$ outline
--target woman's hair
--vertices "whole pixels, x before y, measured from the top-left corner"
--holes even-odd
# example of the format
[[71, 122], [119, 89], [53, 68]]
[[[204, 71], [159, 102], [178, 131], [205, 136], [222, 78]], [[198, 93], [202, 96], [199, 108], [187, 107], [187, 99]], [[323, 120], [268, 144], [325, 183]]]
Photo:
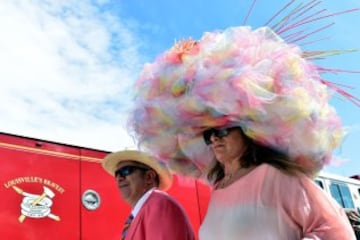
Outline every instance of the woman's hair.
[[[286, 174], [293, 175], [297, 175], [298, 173], [302, 173], [308, 175], [307, 171], [300, 165], [291, 160], [287, 155], [276, 150], [259, 144], [255, 142], [250, 138], [244, 134], [241, 128], [239, 127], [241, 134], [243, 138], [243, 142], [246, 146], [245, 152], [243, 154], [239, 159], [241, 168], [248, 168], [253, 166], [257, 166], [263, 163], [266, 163], [280, 170]], [[224, 177], [224, 173], [223, 166], [220, 162], [216, 160], [213, 165], [210, 169], [207, 175], [208, 180], [214, 183], [218, 182]]]

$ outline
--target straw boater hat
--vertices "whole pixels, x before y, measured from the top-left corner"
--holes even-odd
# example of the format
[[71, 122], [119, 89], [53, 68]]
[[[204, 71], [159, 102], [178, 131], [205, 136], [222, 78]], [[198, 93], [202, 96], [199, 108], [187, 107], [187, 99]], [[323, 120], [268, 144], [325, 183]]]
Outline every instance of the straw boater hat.
[[134, 150], [123, 150], [125, 151], [120, 151], [108, 154], [104, 159], [102, 163], [103, 168], [111, 175], [114, 176], [117, 166], [120, 162], [127, 161], [134, 161], [146, 165], [152, 169], [158, 174], [159, 178], [159, 189], [164, 191], [171, 187], [172, 181], [173, 180], [172, 175], [167, 168], [167, 167], [162, 164], [146, 153]]
[[215, 157], [204, 142], [202, 135], [204, 129], [231, 126], [240, 126], [245, 134], [259, 144], [275, 149], [289, 156], [290, 160], [302, 165], [311, 176], [331, 160], [333, 150], [340, 145], [344, 132], [340, 118], [329, 102], [332, 95], [337, 91], [354, 100], [335, 85], [322, 77], [324, 73], [338, 72], [338, 69], [328, 69], [314, 63], [315, 60], [339, 53], [341, 51], [305, 51], [299, 47], [298, 43], [315, 32], [303, 30], [294, 33], [294, 28], [334, 15], [320, 11], [316, 14], [311, 0], [299, 6], [295, 6], [278, 24], [271, 28], [267, 25], [253, 30], [250, 26], [230, 27], [224, 30], [205, 33], [200, 40], [187, 40], [179, 42], [156, 58], [154, 62], [145, 65], [135, 86], [137, 93], [134, 107], [129, 119], [129, 127], [138, 143], [139, 147], [148, 151], [159, 160], [165, 162], [176, 172], [197, 177], [204, 177]]

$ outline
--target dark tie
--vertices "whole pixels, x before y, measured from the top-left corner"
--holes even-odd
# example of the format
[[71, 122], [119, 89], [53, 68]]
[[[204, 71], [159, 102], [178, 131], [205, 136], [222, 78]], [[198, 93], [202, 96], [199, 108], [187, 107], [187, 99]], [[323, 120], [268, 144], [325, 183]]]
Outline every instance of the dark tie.
[[130, 215], [127, 219], [124, 225], [121, 237], [121, 240], [124, 240], [127, 233], [128, 229], [129, 228], [131, 223], [133, 219], [134, 218], [132, 214], [130, 214]]

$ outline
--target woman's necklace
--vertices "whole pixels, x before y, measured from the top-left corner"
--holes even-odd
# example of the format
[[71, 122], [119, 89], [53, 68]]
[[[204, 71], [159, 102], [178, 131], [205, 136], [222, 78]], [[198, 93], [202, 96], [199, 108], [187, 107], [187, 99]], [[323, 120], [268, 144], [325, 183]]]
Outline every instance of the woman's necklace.
[[240, 170], [238, 170], [234, 172], [226, 175], [223, 177], [219, 183], [218, 187], [220, 188], [224, 188], [232, 183], [235, 178], [235, 177], [239, 171]]
[[254, 165], [253, 167], [247, 168], [241, 168], [234, 172], [226, 175], [222, 178], [217, 187], [218, 188], [224, 188], [228, 186], [239, 178], [245, 175], [253, 169], [254, 169]]
[[219, 187], [222, 188], [223, 188], [230, 184], [234, 176], [239, 171], [236, 171], [236, 172], [228, 174], [224, 176], [219, 184]]

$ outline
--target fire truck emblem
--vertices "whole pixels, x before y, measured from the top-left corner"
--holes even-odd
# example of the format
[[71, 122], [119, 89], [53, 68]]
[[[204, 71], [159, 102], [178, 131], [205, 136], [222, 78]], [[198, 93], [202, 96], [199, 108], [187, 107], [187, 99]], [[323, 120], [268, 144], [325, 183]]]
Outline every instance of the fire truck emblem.
[[43, 218], [48, 217], [56, 221], [60, 221], [60, 217], [51, 213], [51, 207], [53, 203], [52, 199], [56, 194], [50, 189], [44, 186], [43, 187], [43, 194], [36, 194], [28, 193], [16, 186], [11, 187], [18, 193], [24, 197], [21, 204], [21, 214], [18, 219], [21, 224], [24, 221], [26, 217], [33, 218]]

